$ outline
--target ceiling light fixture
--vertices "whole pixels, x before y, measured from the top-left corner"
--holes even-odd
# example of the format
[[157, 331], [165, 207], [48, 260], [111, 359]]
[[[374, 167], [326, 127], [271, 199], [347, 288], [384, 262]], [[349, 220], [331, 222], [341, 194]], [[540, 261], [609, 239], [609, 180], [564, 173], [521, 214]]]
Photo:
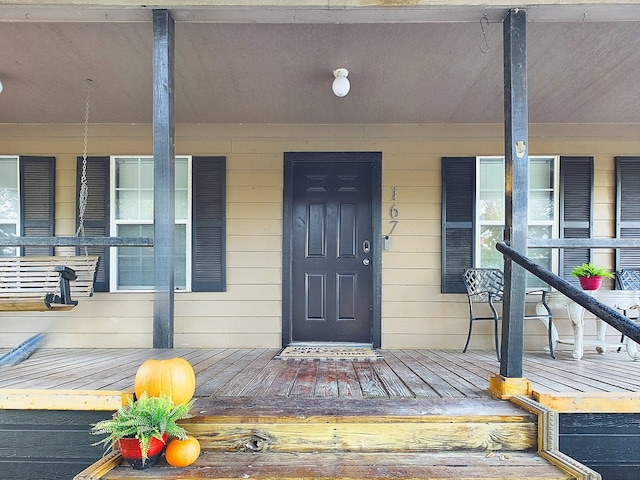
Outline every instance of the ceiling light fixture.
[[343, 97], [347, 95], [350, 89], [350, 83], [347, 77], [349, 73], [347, 69], [339, 68], [333, 71], [333, 73], [335, 78], [332, 85], [332, 89], [334, 94], [338, 97]]

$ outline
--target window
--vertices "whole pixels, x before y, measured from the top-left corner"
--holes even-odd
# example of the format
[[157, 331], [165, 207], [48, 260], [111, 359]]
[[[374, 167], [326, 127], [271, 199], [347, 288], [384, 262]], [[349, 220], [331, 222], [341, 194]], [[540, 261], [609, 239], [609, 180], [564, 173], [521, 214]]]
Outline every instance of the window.
[[[638, 186], [640, 182], [640, 157], [615, 157], [616, 190], [616, 238], [640, 238], [640, 190]], [[627, 268], [640, 268], [640, 248], [625, 248], [623, 249], [615, 249], [616, 270]]]
[[[153, 237], [154, 229], [153, 223], [154, 217], [153, 198], [154, 170], [152, 157], [117, 157], [112, 157], [111, 165], [113, 181], [111, 187], [111, 236], [124, 237]], [[191, 244], [191, 184], [190, 179], [191, 157], [176, 157], [175, 162], [175, 270], [174, 282], [176, 290], [191, 290], [190, 272]], [[111, 270], [117, 273], [111, 276], [111, 290], [152, 290], [155, 284], [154, 275], [154, 256], [152, 247], [120, 247], [112, 258]]]
[[[0, 157], [0, 235], [18, 237], [41, 236], [54, 236], [54, 203], [55, 181], [55, 157], [35, 157], [6, 155]], [[0, 247], [0, 255], [5, 256], [28, 255], [53, 255], [53, 247]]]
[[[465, 293], [461, 277], [463, 270], [471, 266], [503, 268], [502, 255], [495, 248], [495, 243], [503, 238], [504, 218], [504, 161], [502, 157], [444, 157], [442, 161], [442, 272], [441, 289], [443, 293]], [[563, 238], [590, 238], [592, 231], [593, 157], [568, 157], [540, 156], [530, 157], [529, 176], [529, 237], [534, 238], [544, 238], [556, 236]], [[553, 271], [559, 271], [568, 281], [571, 268], [590, 259], [590, 249], [570, 249], [556, 253], [550, 249], [530, 249], [528, 253], [532, 260]], [[530, 276], [529, 286], [533, 287], [539, 284]]]
[[[19, 158], [16, 156], [0, 156], [0, 235], [7, 237], [13, 237], [18, 236], [20, 229], [19, 173]], [[13, 256], [17, 255], [17, 248], [9, 247], [0, 247], [0, 254], [4, 256]]]
[[[178, 290], [205, 291], [222, 291], [226, 290], [225, 259], [225, 245], [226, 159], [222, 157], [181, 156], [176, 158], [176, 268], [174, 282]], [[100, 236], [153, 237], [153, 161], [149, 156], [115, 156], [111, 157], [88, 157], [87, 162], [87, 178], [89, 193], [84, 219], [86, 236]], [[101, 257], [95, 284], [95, 291], [140, 291], [154, 289], [153, 247], [121, 247], [117, 248], [89, 247], [88, 253]], [[77, 157], [77, 185], [79, 189], [83, 158]]]
[[[495, 244], [504, 238], [505, 199], [504, 186], [504, 157], [477, 157], [477, 189], [478, 194], [475, 221], [477, 226], [475, 242], [476, 250], [475, 255], [476, 261], [474, 267], [495, 268], [502, 268], [503, 264], [502, 254], [495, 249]], [[558, 177], [554, 174], [559, 157], [547, 156], [545, 157], [529, 157], [528, 223], [529, 227], [528, 238], [553, 238], [558, 236], [558, 220], [555, 206], [558, 202]], [[528, 256], [536, 263], [551, 271], [557, 271], [557, 256], [552, 249], [529, 249]], [[529, 287], [544, 286], [535, 276], [529, 276], [527, 282]]]

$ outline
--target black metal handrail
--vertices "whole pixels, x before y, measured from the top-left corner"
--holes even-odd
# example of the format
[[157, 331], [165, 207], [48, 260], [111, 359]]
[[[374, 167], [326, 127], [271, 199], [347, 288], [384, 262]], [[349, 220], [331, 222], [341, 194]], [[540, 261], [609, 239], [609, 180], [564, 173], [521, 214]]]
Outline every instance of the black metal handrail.
[[529, 259], [507, 245], [503, 242], [498, 242], [495, 248], [505, 256], [524, 268], [528, 271], [548, 284], [570, 299], [574, 301], [634, 341], [640, 343], [640, 325], [635, 323], [614, 309], [598, 301], [597, 299], [546, 269], [534, 263]]

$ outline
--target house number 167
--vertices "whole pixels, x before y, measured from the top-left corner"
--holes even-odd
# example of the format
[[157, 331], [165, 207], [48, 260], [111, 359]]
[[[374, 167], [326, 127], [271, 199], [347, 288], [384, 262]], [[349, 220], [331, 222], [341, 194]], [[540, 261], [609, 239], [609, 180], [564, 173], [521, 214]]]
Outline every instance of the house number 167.
[[399, 212], [396, 206], [396, 187], [392, 185], [392, 194], [391, 199], [392, 203], [389, 209], [389, 216], [391, 220], [389, 222], [391, 228], [388, 234], [389, 237], [392, 234], [396, 227], [398, 223], [397, 219], [399, 215]]

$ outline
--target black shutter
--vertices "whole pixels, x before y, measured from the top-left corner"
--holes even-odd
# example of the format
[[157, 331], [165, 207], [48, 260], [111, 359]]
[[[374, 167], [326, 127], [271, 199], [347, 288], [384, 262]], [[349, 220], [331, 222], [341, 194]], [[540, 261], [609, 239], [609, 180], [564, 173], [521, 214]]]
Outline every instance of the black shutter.
[[[20, 199], [22, 222], [20, 236], [28, 237], [32, 236], [51, 237], [55, 235], [55, 157], [36, 157], [20, 156]], [[42, 255], [49, 256], [54, 254], [54, 247], [42, 246], [21, 247], [21, 255], [28, 256]]]
[[[84, 235], [88, 237], [110, 237], [110, 227], [109, 223], [110, 215], [110, 204], [109, 200], [110, 190], [110, 157], [88, 157], [86, 174], [88, 190], [87, 203], [84, 216]], [[109, 248], [102, 246], [89, 246], [86, 251], [89, 255], [96, 255], [100, 257], [94, 288], [96, 292], [109, 292]], [[83, 161], [83, 157], [77, 157], [76, 198], [79, 199]], [[79, 202], [76, 202], [76, 230], [79, 225]], [[84, 255], [85, 247], [78, 247], [75, 253], [79, 255]]]
[[226, 291], [226, 254], [225, 250], [226, 220], [226, 157], [193, 157], [192, 161], [193, 229], [192, 268], [192, 291]]
[[[593, 231], [593, 192], [594, 162], [593, 157], [569, 157], [561, 156], [560, 164], [560, 238], [577, 238], [588, 239], [592, 237]], [[560, 250], [560, 275], [566, 280], [578, 284], [577, 279], [570, 274], [573, 267], [592, 261], [592, 251], [588, 248], [569, 248]]]
[[[640, 238], [640, 157], [615, 157], [616, 195], [616, 238]], [[636, 248], [615, 249], [615, 266], [616, 270], [627, 268], [640, 268], [640, 249]]]
[[475, 212], [475, 175], [476, 157], [443, 157], [442, 162], [442, 198], [441, 202], [442, 212], [441, 220], [442, 226], [442, 240], [441, 293], [466, 293], [462, 278], [462, 274], [465, 268], [473, 267], [474, 220]]

